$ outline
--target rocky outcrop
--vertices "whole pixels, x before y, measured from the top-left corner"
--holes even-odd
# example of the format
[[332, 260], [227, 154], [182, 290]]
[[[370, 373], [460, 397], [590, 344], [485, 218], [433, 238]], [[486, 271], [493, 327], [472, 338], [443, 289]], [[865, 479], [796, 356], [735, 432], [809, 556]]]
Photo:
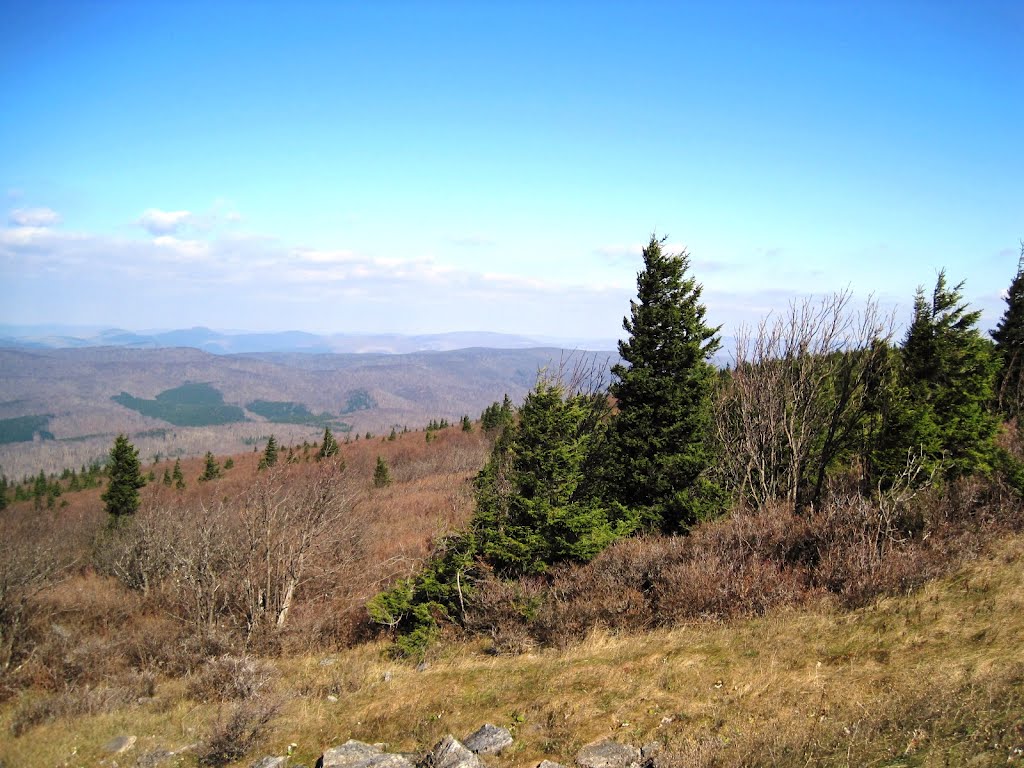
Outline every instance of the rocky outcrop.
[[466, 748], [477, 754], [497, 754], [513, 744], [513, 738], [511, 732], [504, 728], [487, 723], [467, 738], [464, 743]]
[[345, 744], [326, 750], [317, 763], [317, 768], [414, 768], [413, 764], [405, 756], [384, 752], [377, 746], [354, 740], [349, 740]]
[[481, 761], [474, 752], [469, 749], [450, 734], [442, 739], [425, 757], [420, 763], [421, 768], [483, 768]]
[[635, 747], [609, 740], [592, 743], [584, 748], [577, 754], [576, 765], [580, 768], [640, 768], [642, 758], [640, 750]]
[[[325, 751], [317, 763], [317, 768], [486, 768], [479, 755], [497, 754], [513, 746], [514, 740], [510, 731], [492, 724], [486, 724], [461, 742], [449, 733], [419, 760], [403, 755], [384, 752], [383, 745], [372, 745], [353, 740]], [[651, 768], [661, 745], [655, 743], [645, 745], [642, 750], [630, 745], [610, 740], [602, 740], [585, 746], [577, 755], [574, 768]], [[561, 764], [543, 759], [536, 768], [564, 768]], [[277, 764], [261, 765], [257, 768], [278, 768]]]

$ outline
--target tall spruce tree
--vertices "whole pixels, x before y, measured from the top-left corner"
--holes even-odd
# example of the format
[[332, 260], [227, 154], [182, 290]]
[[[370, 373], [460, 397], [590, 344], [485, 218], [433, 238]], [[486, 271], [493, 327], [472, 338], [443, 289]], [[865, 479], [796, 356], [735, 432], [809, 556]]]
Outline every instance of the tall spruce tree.
[[125, 435], [119, 434], [109, 454], [108, 471], [108, 486], [101, 497], [104, 503], [112, 524], [116, 525], [138, 510], [140, 502], [138, 490], [146, 484], [140, 472], [138, 452]]
[[203, 473], [199, 477], [199, 482], [205, 482], [217, 479], [221, 476], [221, 468], [211, 451], [207, 451], [204, 457], [205, 464]]
[[180, 463], [180, 459], [176, 459], [173, 469], [172, 476], [176, 490], [183, 490], [185, 487], [185, 482]]
[[996, 388], [1000, 409], [1007, 418], [1019, 417], [1024, 404], [1024, 241], [1022, 239], [1017, 271], [1005, 298], [1007, 306], [996, 328], [990, 334], [995, 343], [999, 366]]
[[699, 521], [713, 518], [724, 510], [725, 494], [707, 475], [715, 456], [712, 404], [711, 399], [716, 373], [710, 360], [719, 347], [718, 328], [705, 323], [705, 307], [700, 300], [702, 287], [687, 273], [690, 265], [688, 253], [671, 254], [663, 251], [664, 239], [653, 235], [643, 251], [644, 269], [637, 275], [637, 297], [622, 325], [630, 337], [618, 345], [623, 362], [614, 366], [611, 393], [617, 401], [618, 412], [612, 423], [603, 473], [606, 492], [626, 506], [639, 511], [644, 526], [666, 532], [682, 532]]
[[927, 472], [941, 468], [943, 476], [950, 478], [992, 470], [997, 420], [989, 409], [993, 399], [993, 386], [997, 365], [990, 346], [977, 329], [980, 311], [970, 311], [962, 296], [963, 283], [950, 287], [942, 270], [930, 297], [919, 287], [915, 299], [913, 320], [907, 331], [900, 353], [898, 377], [890, 393], [877, 449], [873, 457], [875, 473], [883, 483], [892, 481], [908, 470], [908, 461], [916, 462]]
[[339, 450], [338, 444], [329, 427], [325, 427], [322, 443], [317, 456], [318, 460], [332, 457], [338, 454]]
[[258, 469], [262, 469], [272, 467], [276, 465], [278, 458], [278, 446], [273, 433], [269, 438], [263, 454], [258, 465]]

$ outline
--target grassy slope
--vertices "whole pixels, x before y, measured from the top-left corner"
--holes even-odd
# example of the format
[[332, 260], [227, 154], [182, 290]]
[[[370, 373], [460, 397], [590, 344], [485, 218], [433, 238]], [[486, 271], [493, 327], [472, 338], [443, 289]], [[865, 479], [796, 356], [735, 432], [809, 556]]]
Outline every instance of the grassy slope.
[[[486, 656], [479, 644], [448, 643], [425, 672], [387, 659], [383, 645], [366, 645], [330, 658], [290, 658], [274, 663], [274, 686], [285, 704], [269, 735], [241, 766], [266, 753], [282, 754], [290, 742], [298, 745], [293, 762], [311, 765], [322, 749], [351, 737], [386, 742], [394, 749], [425, 749], [447, 732], [464, 735], [486, 721], [515, 726], [517, 746], [496, 763], [520, 767], [547, 757], [568, 762], [581, 744], [608, 735], [638, 744], [657, 739], [669, 747], [669, 765], [1003, 765], [1024, 762], [1024, 537], [1013, 537], [1000, 542], [989, 555], [908, 597], [884, 599], [870, 608], [847, 613], [823, 605], [808, 611], [778, 613], [761, 618], [628, 636], [594, 635], [581, 646], [517, 657]], [[182, 681], [162, 681], [154, 700], [110, 714], [42, 725], [15, 739], [9, 735], [14, 701], [0, 711], [0, 758], [8, 765], [94, 765], [102, 756], [101, 745], [115, 734], [134, 733], [140, 737], [133, 754], [196, 742], [218, 716], [218, 706], [189, 701]]]

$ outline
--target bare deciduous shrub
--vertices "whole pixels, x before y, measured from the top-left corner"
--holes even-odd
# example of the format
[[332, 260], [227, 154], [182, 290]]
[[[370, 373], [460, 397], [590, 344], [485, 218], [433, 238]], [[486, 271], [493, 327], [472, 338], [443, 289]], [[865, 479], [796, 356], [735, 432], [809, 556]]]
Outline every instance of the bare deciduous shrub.
[[239, 656], [223, 655], [208, 660], [188, 685], [188, 694], [191, 698], [203, 701], [227, 701], [251, 698], [258, 695], [271, 683], [271, 671], [267, 665], [249, 656]]
[[325, 461], [300, 485], [286, 483], [287, 471], [283, 468], [270, 471], [258, 480], [244, 500], [239, 513], [242, 535], [241, 588], [249, 634], [268, 627], [284, 628], [299, 589], [315, 579], [335, 575], [340, 567], [354, 564], [365, 556], [365, 522], [353, 513], [353, 502], [357, 493], [341, 483], [342, 465], [336, 461]]
[[253, 748], [266, 731], [270, 723], [279, 711], [279, 706], [276, 702], [260, 699], [256, 699], [235, 705], [226, 717], [219, 718], [208, 736], [202, 742], [197, 752], [198, 765], [218, 768], [240, 760]]
[[0, 519], [0, 678], [2, 678], [28, 654], [31, 643], [30, 627], [37, 618], [42, 607], [36, 597], [69, 570], [74, 561], [73, 532], [69, 530], [64, 536], [57, 535], [56, 514], [39, 511], [25, 511], [25, 514], [7, 513]]
[[876, 300], [869, 300], [861, 312], [850, 310], [852, 294], [847, 290], [825, 297], [816, 303], [810, 299], [792, 303], [785, 315], [764, 318], [756, 332], [744, 327], [737, 335], [734, 365], [716, 399], [716, 423], [719, 440], [725, 451], [719, 468], [726, 486], [735, 490], [741, 501], [761, 506], [772, 500], [786, 500], [801, 509], [816, 504], [822, 497], [828, 468], [855, 440], [866, 416], [865, 405], [871, 383], [887, 360], [887, 344], [892, 335], [892, 319], [881, 316]]

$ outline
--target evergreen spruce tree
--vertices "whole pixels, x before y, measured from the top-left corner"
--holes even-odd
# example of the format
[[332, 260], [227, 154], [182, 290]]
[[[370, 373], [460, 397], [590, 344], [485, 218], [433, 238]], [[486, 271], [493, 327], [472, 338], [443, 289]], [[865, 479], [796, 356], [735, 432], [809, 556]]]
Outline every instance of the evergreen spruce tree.
[[391, 481], [389, 468], [387, 462], [380, 456], [378, 456], [373, 477], [373, 483], [375, 488], [382, 488], [390, 485]]
[[602, 473], [605, 492], [626, 506], [638, 511], [645, 526], [666, 532], [682, 532], [699, 521], [715, 517], [724, 509], [725, 493], [707, 476], [715, 457], [711, 398], [716, 374], [710, 360], [719, 347], [716, 328], [705, 323], [705, 307], [700, 301], [702, 287], [688, 275], [688, 254], [663, 253], [664, 240], [653, 236], [643, 250], [644, 268], [637, 276], [637, 297], [622, 325], [630, 337], [618, 345], [623, 362], [614, 366], [610, 392], [616, 398], [618, 411], [609, 436], [606, 461]]
[[990, 411], [997, 364], [989, 344], [976, 328], [981, 311], [970, 311], [962, 298], [963, 283], [949, 287], [943, 270], [930, 297], [919, 287], [915, 299], [913, 320], [907, 331], [900, 353], [900, 367], [896, 382], [888, 396], [888, 403], [873, 461], [874, 473], [884, 483], [891, 482], [907, 470], [908, 461], [916, 461], [928, 474], [941, 467], [944, 476], [950, 478], [978, 472], [986, 473], [993, 468], [996, 419]]
[[333, 457], [337, 455], [339, 451], [339, 446], [329, 427], [325, 427], [323, 439], [317, 456], [318, 460]]
[[110, 516], [111, 524], [116, 525], [137, 511], [140, 503], [138, 490], [146, 484], [141, 474], [137, 449], [130, 443], [125, 435], [121, 434], [117, 437], [109, 455], [107, 470], [109, 481], [108, 486], [101, 497]]
[[162, 479], [162, 485], [169, 487], [172, 485], [172, 479], [171, 474], [169, 468], [165, 467]]
[[471, 432], [473, 428], [470, 419], [468, 415], [464, 415], [461, 420], [461, 428], [463, 432]]
[[201, 482], [211, 481], [220, 477], [221, 473], [221, 469], [212, 452], [207, 451], [204, 458], [205, 460], [204, 470], [198, 479]]
[[1007, 292], [1006, 299], [1007, 306], [995, 330], [989, 333], [995, 342], [998, 361], [1000, 365], [996, 385], [997, 396], [1000, 409], [1007, 418], [1019, 417], [1024, 404], [1024, 241], [1021, 241], [1021, 251], [1016, 274]]
[[175, 464], [173, 468], [172, 475], [176, 489], [180, 491], [185, 488], [185, 482], [180, 463], [180, 459], [176, 459]]
[[8, 492], [8, 482], [5, 476], [0, 476], [0, 510], [6, 509], [8, 505], [8, 500], [7, 496]]
[[485, 561], [504, 577], [544, 572], [551, 564], [566, 561], [587, 562], [617, 538], [635, 530], [636, 518], [621, 505], [595, 498], [585, 471], [607, 418], [606, 397], [581, 394], [567, 395], [561, 383], [541, 378], [520, 407], [518, 421], [513, 420], [495, 442], [490, 460], [477, 478], [477, 508], [471, 525]]
[[273, 467], [278, 462], [278, 447], [274, 435], [270, 435], [262, 457], [258, 465], [258, 469], [263, 469]]

